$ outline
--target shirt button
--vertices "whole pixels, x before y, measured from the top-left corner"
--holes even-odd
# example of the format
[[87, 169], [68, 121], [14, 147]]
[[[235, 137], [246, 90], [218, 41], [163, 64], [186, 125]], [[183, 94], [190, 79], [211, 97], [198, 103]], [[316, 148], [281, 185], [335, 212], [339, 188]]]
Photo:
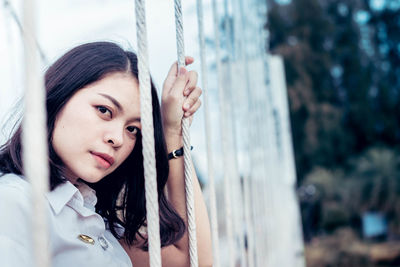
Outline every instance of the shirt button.
[[101, 247], [105, 250], [109, 247], [107, 240], [102, 236], [98, 237], [98, 240]]
[[78, 234], [78, 239], [79, 239], [85, 243], [87, 243], [93, 245], [94, 245], [95, 241], [89, 236], [88, 235], [80, 234], [79, 236]]

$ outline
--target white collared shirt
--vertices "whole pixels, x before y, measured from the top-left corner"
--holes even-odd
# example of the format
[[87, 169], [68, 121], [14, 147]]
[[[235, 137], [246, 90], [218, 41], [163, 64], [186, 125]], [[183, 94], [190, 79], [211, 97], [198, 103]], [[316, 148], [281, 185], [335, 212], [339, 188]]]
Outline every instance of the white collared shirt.
[[[95, 212], [95, 206], [97, 199], [94, 191], [90, 187], [83, 183], [76, 187], [70, 182], [66, 182], [47, 194], [48, 206], [50, 243], [48, 249], [51, 254], [53, 267], [75, 267], [79, 266], [92, 267], [132, 267], [129, 257], [117, 240], [106, 227], [103, 218]], [[28, 182], [13, 173], [0, 176], [0, 267], [29, 267], [33, 265], [33, 260], [31, 240], [31, 219], [33, 215], [31, 211], [30, 186]], [[80, 235], [88, 236], [90, 242], [83, 241]]]

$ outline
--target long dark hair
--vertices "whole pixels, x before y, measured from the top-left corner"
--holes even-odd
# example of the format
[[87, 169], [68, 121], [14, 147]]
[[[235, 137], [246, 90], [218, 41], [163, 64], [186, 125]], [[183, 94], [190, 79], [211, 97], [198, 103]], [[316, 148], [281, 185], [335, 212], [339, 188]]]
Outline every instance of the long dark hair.
[[[59, 59], [47, 70], [45, 75], [47, 117], [50, 173], [50, 186], [52, 190], [65, 181], [62, 175], [63, 163], [54, 151], [51, 140], [57, 115], [70, 98], [80, 89], [102, 78], [107, 74], [114, 72], [129, 72], [138, 80], [137, 57], [133, 52], [125, 51], [116, 44], [108, 42], [96, 42], [81, 45], [69, 51]], [[141, 135], [139, 133], [134, 149], [125, 161], [115, 171], [96, 183], [90, 185], [96, 192], [98, 200], [96, 207], [96, 211], [107, 219], [112, 233], [116, 238], [121, 239], [119, 225], [124, 226], [125, 231], [123, 236], [130, 246], [137, 241], [138, 236], [145, 239], [142, 248], [147, 249], [147, 238], [139, 233], [139, 229], [146, 224], [144, 176]], [[154, 84], [151, 82], [152, 101], [158, 189], [158, 195], [160, 211], [160, 222], [161, 242], [162, 246], [171, 244], [181, 238], [185, 230], [185, 224], [168, 201], [163, 190], [168, 178], [169, 169], [166, 146], [163, 132], [159, 102]], [[19, 126], [14, 135], [0, 149], [0, 172], [7, 173], [23, 174], [23, 164], [21, 156], [21, 126]]]

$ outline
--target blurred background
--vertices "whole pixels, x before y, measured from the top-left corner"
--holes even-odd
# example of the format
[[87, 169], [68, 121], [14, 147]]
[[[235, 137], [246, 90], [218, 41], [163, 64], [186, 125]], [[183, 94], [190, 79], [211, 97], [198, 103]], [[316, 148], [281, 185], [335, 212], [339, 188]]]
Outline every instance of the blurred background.
[[285, 63], [298, 182], [298, 194], [301, 207], [307, 266], [400, 266], [400, 73], [400, 0], [303, 0], [269, 1], [269, 12], [270, 48], [272, 53], [282, 55]]

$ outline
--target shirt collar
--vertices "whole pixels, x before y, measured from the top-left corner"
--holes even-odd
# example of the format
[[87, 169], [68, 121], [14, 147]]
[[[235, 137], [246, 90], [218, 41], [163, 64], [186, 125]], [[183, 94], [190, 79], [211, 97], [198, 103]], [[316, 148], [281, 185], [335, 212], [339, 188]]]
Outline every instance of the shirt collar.
[[58, 214], [62, 209], [72, 198], [74, 194], [78, 192], [78, 190], [73, 184], [68, 181], [66, 181], [58, 186], [53, 190], [47, 193], [46, 196], [50, 204], [50, 205], [55, 213]]
[[86, 184], [82, 182], [78, 182], [76, 185], [80, 193], [83, 198], [83, 203], [85, 207], [91, 209], [89, 210], [95, 211], [95, 206], [97, 202], [96, 192], [91, 187]]
[[88, 208], [94, 211], [94, 207], [97, 201], [96, 195], [94, 190], [84, 183], [80, 182], [75, 187], [71, 182], [67, 181], [58, 186], [53, 190], [47, 193], [46, 196], [48, 200], [50, 205], [55, 213], [59, 214], [63, 208], [65, 206], [74, 198], [79, 199], [82, 204]]

